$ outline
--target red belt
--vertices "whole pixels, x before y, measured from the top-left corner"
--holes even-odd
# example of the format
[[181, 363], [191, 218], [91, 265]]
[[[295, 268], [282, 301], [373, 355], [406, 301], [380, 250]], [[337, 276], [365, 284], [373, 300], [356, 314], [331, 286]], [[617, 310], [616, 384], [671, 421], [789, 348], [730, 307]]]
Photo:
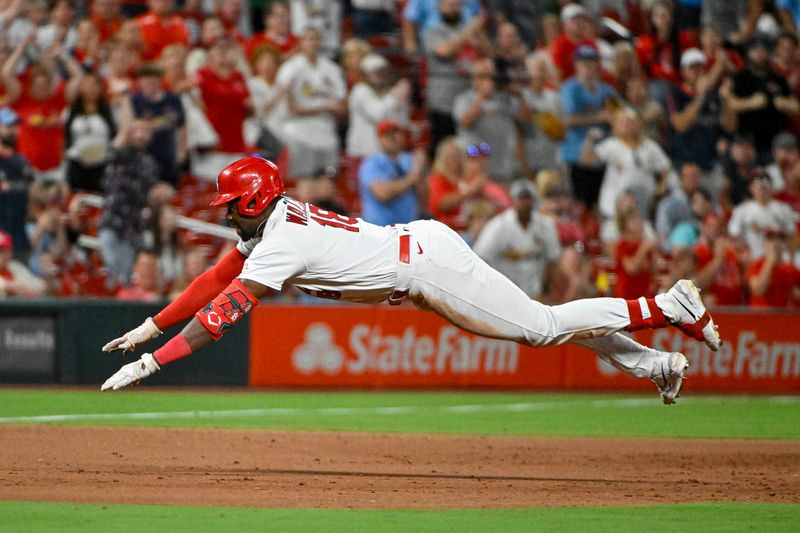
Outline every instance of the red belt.
[[[410, 264], [410, 235], [404, 234], [399, 236], [399, 262], [406, 264]], [[391, 305], [400, 305], [404, 299], [408, 296], [409, 290], [396, 290], [388, 297], [388, 303]]]

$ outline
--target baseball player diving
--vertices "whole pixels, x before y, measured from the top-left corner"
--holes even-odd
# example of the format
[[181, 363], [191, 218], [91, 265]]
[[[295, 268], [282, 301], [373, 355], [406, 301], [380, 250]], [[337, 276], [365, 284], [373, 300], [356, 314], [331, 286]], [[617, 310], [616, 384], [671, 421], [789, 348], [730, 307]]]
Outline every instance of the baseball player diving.
[[158, 349], [121, 368], [102, 385], [101, 390], [117, 390], [149, 376], [171, 362], [190, 355], [223, 336], [249, 313], [270, 290], [279, 291], [287, 282], [314, 296], [353, 302], [398, 304], [407, 298], [420, 309], [431, 310], [464, 330], [483, 336], [514, 341], [535, 347], [571, 342], [591, 349], [600, 357], [627, 374], [653, 380], [665, 404], [673, 404], [681, 388], [688, 362], [684, 354], [663, 352], [639, 344], [621, 332], [673, 326], [717, 351], [722, 340], [692, 280], [679, 280], [667, 293], [631, 300], [607, 297], [578, 300], [550, 307], [529, 298], [518, 287], [479, 258], [455, 232], [438, 221], [422, 220], [394, 226], [377, 226], [356, 218], [347, 217], [287, 197], [277, 166], [263, 158], [248, 157], [231, 164], [220, 173], [217, 183], [218, 195], [211, 205], [227, 207], [226, 219], [241, 237], [235, 248], [195, 281], [173, 302], [138, 327], [104, 345], [103, 351], [130, 351], [161, 334], [163, 330], [192, 317], [183, 330]]

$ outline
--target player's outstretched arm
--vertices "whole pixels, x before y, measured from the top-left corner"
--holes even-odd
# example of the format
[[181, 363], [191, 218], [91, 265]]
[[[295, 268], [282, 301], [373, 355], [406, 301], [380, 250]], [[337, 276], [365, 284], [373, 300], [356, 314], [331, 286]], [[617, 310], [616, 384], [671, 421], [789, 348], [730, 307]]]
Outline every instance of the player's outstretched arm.
[[253, 281], [236, 279], [200, 311], [181, 332], [152, 354], [146, 353], [137, 361], [125, 365], [101, 385], [101, 391], [118, 389], [136, 383], [158, 371], [164, 365], [193, 353], [222, 337], [228, 330], [232, 328], [254, 307], [258, 304], [259, 299], [268, 293], [268, 287]]
[[105, 353], [121, 349], [124, 353], [135, 350], [136, 346], [154, 338], [161, 334], [162, 330], [170, 327], [192, 316], [198, 309], [226, 287], [241, 271], [246, 258], [239, 250], [234, 248], [214, 266], [195, 279], [179, 297], [172, 302], [153, 318], [148, 317], [143, 324], [106, 344], [102, 349]]

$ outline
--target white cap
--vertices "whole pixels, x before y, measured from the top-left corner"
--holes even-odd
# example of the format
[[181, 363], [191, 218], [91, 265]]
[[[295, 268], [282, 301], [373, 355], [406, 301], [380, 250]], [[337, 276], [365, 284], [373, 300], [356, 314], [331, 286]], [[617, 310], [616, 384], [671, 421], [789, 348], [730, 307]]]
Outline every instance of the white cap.
[[588, 16], [586, 9], [582, 5], [574, 3], [570, 3], [563, 7], [561, 11], [561, 22], [565, 23], [577, 16]]
[[704, 53], [697, 48], [689, 48], [683, 52], [681, 57], [680, 64], [681, 68], [688, 68], [697, 65], [706, 65], [706, 57]]
[[359, 64], [360, 68], [366, 72], [372, 72], [389, 66], [388, 60], [382, 56], [378, 54], [373, 53], [369, 53], [363, 58]]

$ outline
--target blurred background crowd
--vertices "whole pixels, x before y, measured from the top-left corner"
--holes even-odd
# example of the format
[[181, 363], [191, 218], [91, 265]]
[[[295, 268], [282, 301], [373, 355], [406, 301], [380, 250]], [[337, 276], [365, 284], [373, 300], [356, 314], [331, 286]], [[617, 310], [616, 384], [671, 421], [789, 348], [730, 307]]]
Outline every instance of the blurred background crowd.
[[[219, 169], [244, 155], [257, 153], [278, 162], [292, 197], [381, 225], [434, 217], [460, 232], [477, 253], [534, 297], [551, 304], [593, 295], [648, 296], [682, 278], [694, 278], [711, 305], [800, 306], [800, 253], [797, 234], [800, 207], [800, 51], [797, 46], [800, 3], [790, 0], [587, 0], [581, 4], [554, 0], [0, 0], [0, 297], [81, 296], [152, 300], [176, 295], [233, 243], [199, 230], [189, 219], [223, 224], [223, 212], [209, 207]], [[290, 291], [280, 298], [303, 299]]]

